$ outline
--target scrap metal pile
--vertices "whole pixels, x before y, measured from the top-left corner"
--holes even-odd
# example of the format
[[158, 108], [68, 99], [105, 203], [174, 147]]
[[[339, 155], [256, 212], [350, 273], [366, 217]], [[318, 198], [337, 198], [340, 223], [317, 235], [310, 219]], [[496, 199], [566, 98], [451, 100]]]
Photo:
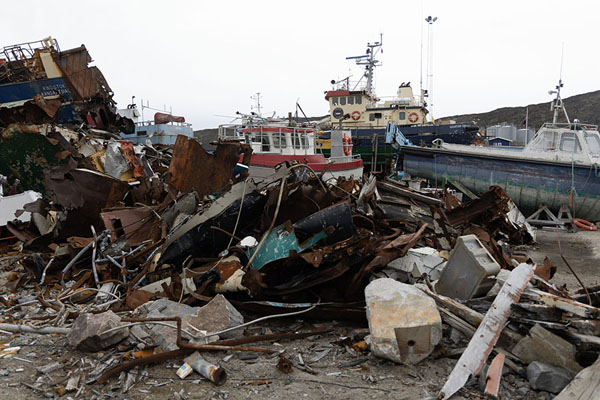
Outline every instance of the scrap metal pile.
[[[323, 395], [330, 396], [322, 385], [345, 386], [338, 381], [309, 380], [299, 374], [317, 375], [333, 365], [326, 377], [352, 380], [349, 390], [361, 390], [351, 372], [378, 371], [362, 377], [369, 393], [397, 394], [398, 389], [376, 387], [383, 379], [379, 361], [409, 365], [414, 377], [426, 381], [416, 368], [459, 357], [445, 377], [428, 382], [426, 392], [444, 400], [454, 395], [523, 398], [532, 392], [559, 393], [556, 399], [600, 399], [600, 339], [600, 287], [587, 287], [564, 259], [582, 287], [574, 292], [549, 282], [556, 270], [549, 258], [537, 265], [521, 250], [535, 241], [535, 233], [502, 188], [493, 186], [478, 198], [462, 203], [449, 188], [419, 190], [383, 176], [325, 180], [303, 163], [282, 163], [271, 177], [253, 181], [237, 163], [249, 165], [252, 148], [238, 142], [219, 142], [211, 154], [197, 141], [180, 135], [173, 146], [130, 143], [119, 134], [133, 132], [133, 122], [117, 113], [111, 90], [84, 46], [62, 52], [52, 37], [42, 41], [4, 47], [0, 61], [0, 354], [0, 389], [8, 376], [37, 395], [91, 398], [122, 397], [136, 384], [140, 393], [152, 394], [143, 385], [159, 388], [176, 376], [183, 380], [195, 372], [216, 386], [225, 385], [228, 373], [222, 363], [239, 361], [243, 367], [229, 370], [242, 385], [267, 385], [280, 373], [303, 382], [318, 382]], [[146, 365], [174, 363], [177, 370], [161, 384], [149, 375]], [[259, 374], [246, 361], [258, 360], [257, 353], [266, 359], [270, 372]], [[52, 350], [31, 350], [46, 334]], [[9, 360], [25, 363], [34, 373], [10, 366]], [[337, 325], [334, 321], [346, 320], [352, 334]], [[318, 321], [309, 328], [296, 318]], [[272, 397], [288, 396], [284, 388]], [[210, 398], [228, 398], [224, 391]], [[174, 397], [186, 398], [182, 388]], [[296, 339], [293, 349], [284, 343]]]
[[[217, 385], [225, 384], [228, 372], [199, 356], [202, 352], [241, 351], [279, 355], [278, 369], [288, 374], [295, 367], [310, 371], [310, 365], [294, 363], [272, 347], [272, 342], [315, 336], [329, 331], [327, 327], [309, 331], [249, 334], [244, 327], [264, 321], [265, 317], [244, 324], [244, 315], [261, 314], [270, 318], [295, 315], [324, 320], [345, 319], [368, 324], [370, 335], [358, 338], [376, 356], [407, 365], [423, 362], [434, 353], [462, 355], [438, 396], [448, 399], [478, 373], [488, 377], [482, 390], [497, 396], [503, 363], [516, 374], [531, 376], [532, 388], [549, 390], [535, 379], [558, 382], [551, 374], [563, 376], [561, 390], [577, 372], [592, 377], [597, 356], [599, 327], [598, 288], [585, 288], [573, 294], [548, 282], [555, 269], [550, 262], [537, 266], [514, 248], [534, 241], [534, 234], [505, 192], [496, 185], [477, 199], [462, 204], [448, 189], [429, 191], [411, 189], [387, 178], [371, 176], [360, 182], [350, 179], [324, 180], [304, 164], [281, 164], [271, 177], [256, 182], [236, 170], [237, 162], [247, 163], [252, 153], [247, 145], [222, 141], [211, 155], [195, 140], [180, 135], [174, 146], [134, 145], [109, 132], [96, 129], [70, 129], [64, 126], [13, 124], [0, 131], [1, 173], [8, 196], [0, 197], [2, 220], [2, 271], [6, 272], [6, 285], [0, 289], [1, 332], [66, 334], [69, 346], [83, 352], [108, 351], [109, 361], [77, 376], [65, 392], [108, 381], [121, 373], [146, 364], [186, 358], [177, 374], [183, 379], [194, 370]], [[441, 339], [456, 331], [470, 342], [458, 352]], [[0, 358], [16, 354], [19, 347], [1, 347]], [[122, 384], [126, 389], [136, 382], [125, 373]], [[497, 354], [489, 367], [485, 367], [491, 352]], [[578, 380], [564, 390], [577, 391]], [[255, 342], [268, 343], [263, 347], [246, 347]], [[31, 386], [42, 390], [43, 380]]]

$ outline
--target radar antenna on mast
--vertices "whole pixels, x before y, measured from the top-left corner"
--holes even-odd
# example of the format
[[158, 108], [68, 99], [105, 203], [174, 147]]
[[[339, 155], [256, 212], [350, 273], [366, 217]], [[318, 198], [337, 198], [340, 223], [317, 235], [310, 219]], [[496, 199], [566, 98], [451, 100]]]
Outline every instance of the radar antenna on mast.
[[356, 60], [356, 65], [365, 65], [365, 71], [363, 75], [367, 80], [365, 89], [368, 94], [375, 95], [373, 85], [374, 71], [376, 66], [381, 66], [382, 64], [380, 61], [375, 59], [375, 56], [381, 51], [383, 34], [380, 34], [380, 41], [376, 42], [372, 44], [368, 42], [366, 53], [365, 55], [357, 56], [346, 57], [347, 60], [352, 59]]

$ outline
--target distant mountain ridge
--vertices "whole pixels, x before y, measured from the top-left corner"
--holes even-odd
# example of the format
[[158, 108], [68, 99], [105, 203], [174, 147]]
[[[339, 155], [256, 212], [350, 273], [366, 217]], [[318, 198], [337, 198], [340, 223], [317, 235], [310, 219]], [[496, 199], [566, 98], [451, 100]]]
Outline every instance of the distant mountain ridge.
[[[553, 114], [550, 108], [551, 101], [522, 107], [506, 107], [483, 113], [459, 115], [445, 117], [439, 119], [444, 120], [453, 120], [457, 122], [473, 122], [480, 127], [481, 132], [489, 126], [504, 123], [511, 123], [520, 128], [525, 126], [525, 122], [526, 109], [528, 106], [528, 126], [536, 130], [540, 128], [543, 123], [552, 121]], [[563, 99], [564, 104], [570, 120], [577, 119], [584, 123], [600, 125], [600, 90], [597, 91], [576, 95]], [[559, 122], [567, 122], [561, 112]]]

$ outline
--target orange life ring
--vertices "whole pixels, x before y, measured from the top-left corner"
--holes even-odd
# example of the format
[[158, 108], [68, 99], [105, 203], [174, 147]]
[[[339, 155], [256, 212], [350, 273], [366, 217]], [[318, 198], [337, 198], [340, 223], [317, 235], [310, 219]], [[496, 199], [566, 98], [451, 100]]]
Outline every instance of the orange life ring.
[[348, 156], [352, 153], [353, 144], [350, 136], [344, 136], [343, 141], [343, 150], [345, 155]]
[[351, 114], [351, 118], [356, 121], [356, 120], [360, 119], [361, 115], [362, 114], [358, 111], [353, 111]]
[[579, 228], [584, 230], [597, 231], [598, 227], [594, 224], [588, 221], [581, 219], [577, 218], [573, 218], [573, 223]]
[[419, 117], [417, 113], [415, 112], [411, 112], [408, 117], [409, 121], [412, 123], [414, 123], [418, 121]]

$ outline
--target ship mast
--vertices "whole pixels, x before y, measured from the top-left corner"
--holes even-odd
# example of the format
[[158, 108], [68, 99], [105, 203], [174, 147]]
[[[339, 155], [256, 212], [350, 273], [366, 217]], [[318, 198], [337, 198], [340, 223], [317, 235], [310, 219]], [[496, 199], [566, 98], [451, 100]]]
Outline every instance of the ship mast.
[[560, 93], [561, 88], [564, 86], [562, 82], [562, 74], [564, 51], [564, 42], [563, 47], [561, 51], [561, 62], [559, 80], [558, 85], [554, 88], [557, 90], [552, 90], [548, 92], [551, 95], [556, 93], [556, 98], [551, 104], [551, 111], [553, 111], [553, 124], [556, 124], [558, 120], [559, 111], [563, 111], [567, 121], [570, 125], [570, 121], [563, 103]]
[[381, 66], [381, 62], [375, 59], [376, 55], [380, 52], [382, 45], [382, 34], [380, 34], [380, 41], [376, 42], [372, 44], [368, 42], [366, 53], [365, 55], [357, 56], [346, 57], [347, 60], [352, 59], [356, 60], [356, 65], [365, 65], [365, 71], [363, 77], [366, 78], [366, 85], [365, 90], [368, 94], [375, 95], [373, 85], [374, 71], [376, 66]]
[[560, 91], [563, 86], [562, 79], [559, 79], [559, 84], [554, 88], [557, 90], [552, 90], [548, 92], [551, 95], [556, 93], [556, 97], [551, 104], [551, 111], [553, 111], [553, 124], [556, 124], [558, 120], [559, 112], [562, 110], [565, 116], [568, 124], [570, 121], [566, 109], [564, 106], [563, 101], [560, 95]]

